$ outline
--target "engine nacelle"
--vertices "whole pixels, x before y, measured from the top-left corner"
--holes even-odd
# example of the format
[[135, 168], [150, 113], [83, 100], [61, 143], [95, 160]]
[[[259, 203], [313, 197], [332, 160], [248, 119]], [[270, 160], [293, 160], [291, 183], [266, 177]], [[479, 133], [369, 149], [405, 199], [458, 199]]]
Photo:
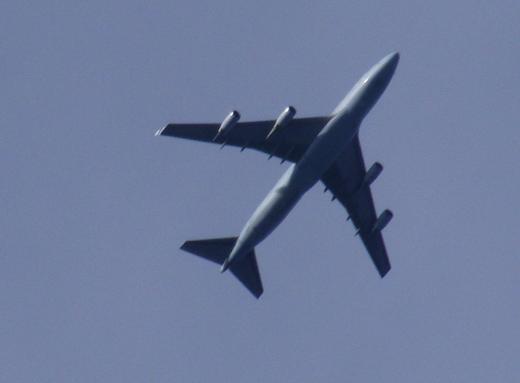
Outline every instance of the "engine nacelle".
[[388, 209], [381, 213], [376, 222], [372, 230], [372, 234], [373, 233], [377, 231], [381, 231], [386, 227], [393, 217], [393, 213]]
[[282, 112], [277, 119], [273, 127], [265, 139], [269, 139], [275, 132], [288, 125], [290, 122], [294, 117], [296, 113], [296, 109], [291, 106], [287, 106]]
[[365, 176], [363, 182], [364, 185], [368, 186], [372, 184], [381, 173], [383, 169], [383, 166], [378, 162], [376, 162], [370, 167]]
[[217, 138], [221, 137], [225, 137], [237, 124], [241, 116], [240, 116], [239, 112], [235, 111], [233, 111], [229, 114], [228, 114], [220, 126], [215, 137], [214, 138], [214, 142]]

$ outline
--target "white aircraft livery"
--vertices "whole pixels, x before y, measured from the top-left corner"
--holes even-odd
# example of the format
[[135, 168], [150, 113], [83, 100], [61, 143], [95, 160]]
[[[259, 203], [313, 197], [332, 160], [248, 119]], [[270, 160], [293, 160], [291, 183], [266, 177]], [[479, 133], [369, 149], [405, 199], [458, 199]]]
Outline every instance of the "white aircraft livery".
[[285, 218], [303, 195], [320, 180], [325, 186], [325, 191], [331, 191], [333, 200], [337, 199], [344, 207], [381, 277], [385, 276], [391, 268], [381, 232], [393, 217], [392, 211], [385, 210], [377, 217], [370, 189], [370, 185], [382, 171], [382, 165], [376, 162], [366, 171], [358, 135], [361, 122], [378, 100], [390, 82], [399, 61], [399, 53], [395, 52], [386, 56], [370, 69], [355, 85], [328, 117], [295, 118], [296, 110], [291, 106], [285, 108], [276, 120], [240, 122], [240, 114], [233, 110], [222, 123], [170, 124], [159, 130], [156, 135], [176, 137], [239, 147], [243, 150], [249, 148], [258, 150], [292, 163], [245, 224], [238, 237], [185, 241], [181, 249], [220, 264], [222, 273], [229, 269], [256, 298], [264, 292], [255, 254], [255, 246], [264, 240]]

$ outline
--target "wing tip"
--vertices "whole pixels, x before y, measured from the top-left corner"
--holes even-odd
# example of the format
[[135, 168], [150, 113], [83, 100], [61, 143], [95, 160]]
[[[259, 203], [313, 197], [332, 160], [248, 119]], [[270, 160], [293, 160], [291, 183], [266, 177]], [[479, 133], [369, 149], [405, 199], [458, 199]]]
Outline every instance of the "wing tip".
[[191, 253], [193, 254], [192, 243], [192, 241], [186, 241], [180, 246], [180, 250], [183, 250], [184, 252]]
[[378, 271], [381, 278], [384, 278], [388, 273], [391, 269], [391, 266], [389, 265], [386, 266], [381, 268], [378, 268]]
[[163, 133], [168, 126], [169, 125], [166, 125], [162, 127], [157, 130], [154, 135], [157, 137], [158, 136], [164, 135], [163, 134]]
[[262, 287], [260, 290], [253, 292], [253, 295], [258, 301], [262, 295], [264, 291]]

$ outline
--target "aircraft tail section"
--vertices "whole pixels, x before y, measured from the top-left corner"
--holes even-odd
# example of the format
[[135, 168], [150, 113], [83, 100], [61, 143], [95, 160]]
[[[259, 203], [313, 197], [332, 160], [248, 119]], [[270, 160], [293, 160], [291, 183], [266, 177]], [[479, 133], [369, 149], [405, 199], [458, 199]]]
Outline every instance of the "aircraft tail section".
[[[226, 238], [221, 238], [201, 240], [186, 241], [180, 248], [185, 251], [206, 259], [215, 263], [222, 265], [230, 254], [236, 242], [237, 237], [230, 237]], [[240, 259], [235, 260], [228, 266], [233, 275], [258, 299], [263, 293], [263, 288], [254, 249]]]

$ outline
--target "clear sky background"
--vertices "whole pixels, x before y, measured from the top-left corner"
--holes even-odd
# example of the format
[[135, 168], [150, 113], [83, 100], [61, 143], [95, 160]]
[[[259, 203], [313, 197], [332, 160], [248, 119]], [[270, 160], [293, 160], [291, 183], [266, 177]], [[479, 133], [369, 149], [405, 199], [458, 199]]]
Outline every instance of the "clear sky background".
[[[519, 224], [520, 170], [520, 3], [516, 1], [221, 1], [79, 1], [5, 1], [0, 6], [0, 382], [520, 382]], [[240, 110], [243, 120], [275, 118], [286, 105], [295, 105], [299, 116], [327, 115], [368, 68], [393, 49], [401, 52], [401, 61], [391, 84], [360, 130], [366, 164], [381, 161], [386, 169], [372, 187], [378, 212], [390, 207], [396, 216], [384, 232], [393, 270], [381, 281], [340, 205], [315, 186], [271, 237], [256, 249], [266, 292], [257, 302], [237, 281], [214, 265], [179, 251], [183, 240], [235, 235], [286, 167], [260, 153], [153, 136], [167, 122], [221, 121], [232, 108]]]

